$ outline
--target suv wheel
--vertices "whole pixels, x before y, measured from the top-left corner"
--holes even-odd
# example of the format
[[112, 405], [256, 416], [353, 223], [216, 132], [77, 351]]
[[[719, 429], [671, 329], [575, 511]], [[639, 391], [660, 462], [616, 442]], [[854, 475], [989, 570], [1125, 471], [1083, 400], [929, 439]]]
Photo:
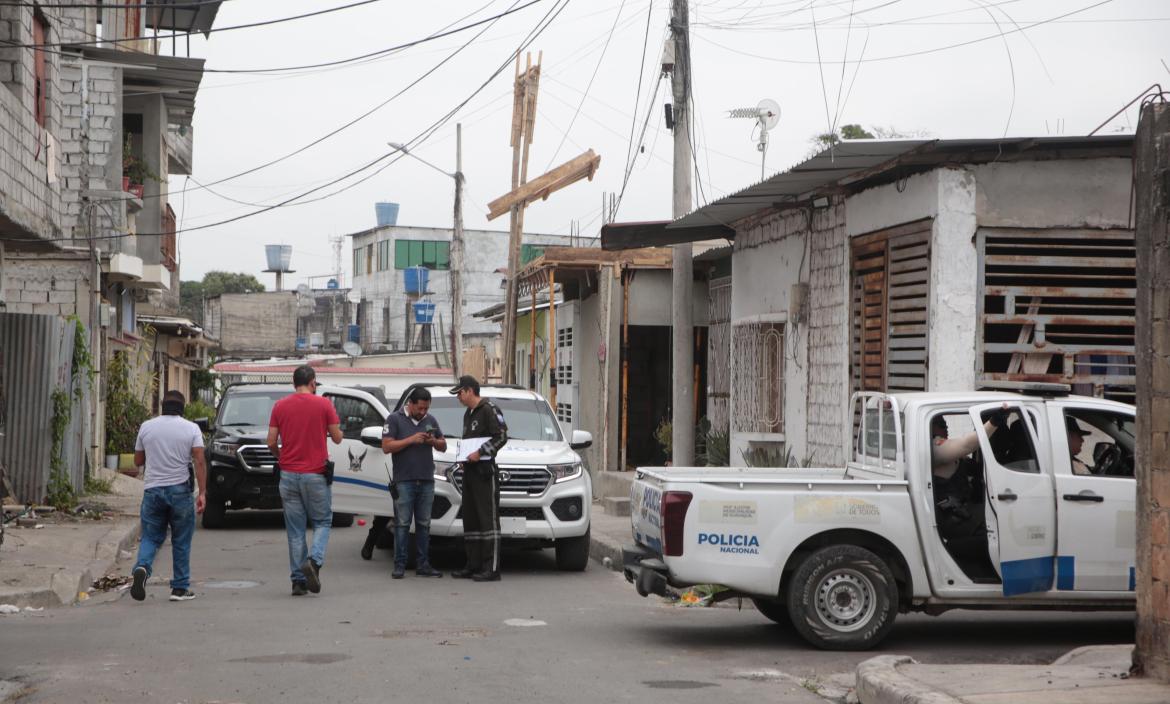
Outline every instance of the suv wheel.
[[557, 569], [564, 571], [584, 571], [587, 567], [589, 559], [590, 533], [588, 529], [585, 534], [578, 537], [557, 539], [554, 544]]
[[354, 522], [355, 518], [354, 514], [333, 512], [332, 517], [332, 527], [351, 527]]
[[205, 508], [202, 517], [202, 527], [205, 529], [218, 529], [224, 527], [226, 520], [226, 502], [209, 494], [207, 497]]

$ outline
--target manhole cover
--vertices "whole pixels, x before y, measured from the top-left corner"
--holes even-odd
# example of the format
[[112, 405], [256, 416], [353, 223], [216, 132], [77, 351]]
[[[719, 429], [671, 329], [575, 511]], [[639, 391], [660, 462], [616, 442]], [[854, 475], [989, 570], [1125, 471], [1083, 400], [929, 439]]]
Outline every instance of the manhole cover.
[[222, 580], [218, 581], [210, 581], [203, 583], [204, 588], [221, 589], [244, 589], [257, 587], [261, 585], [261, 582], [249, 580]]
[[349, 659], [351, 656], [338, 653], [292, 653], [286, 654], [252, 656], [230, 660], [229, 662], [260, 664], [275, 664], [292, 663], [315, 664], [330, 664]]
[[719, 686], [717, 684], [697, 681], [673, 680], [659, 680], [655, 681], [644, 681], [643, 684], [650, 688], [659, 689], [696, 689]]

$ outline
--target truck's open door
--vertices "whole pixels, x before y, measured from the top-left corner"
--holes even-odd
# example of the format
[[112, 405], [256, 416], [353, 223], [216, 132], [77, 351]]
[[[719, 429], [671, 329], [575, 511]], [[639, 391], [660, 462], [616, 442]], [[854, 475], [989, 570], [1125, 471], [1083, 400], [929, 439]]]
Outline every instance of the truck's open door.
[[984, 462], [987, 498], [986, 511], [990, 559], [1000, 574], [1004, 597], [1048, 591], [1053, 588], [1055, 568], [1055, 512], [1053, 479], [1050, 471], [1046, 471], [1038, 451], [1040, 446], [1034, 417], [1020, 405], [1008, 404], [1005, 423], [990, 435], [984, 425], [992, 414], [1002, 410], [1003, 404], [993, 403], [972, 407], [969, 411], [978, 437]]

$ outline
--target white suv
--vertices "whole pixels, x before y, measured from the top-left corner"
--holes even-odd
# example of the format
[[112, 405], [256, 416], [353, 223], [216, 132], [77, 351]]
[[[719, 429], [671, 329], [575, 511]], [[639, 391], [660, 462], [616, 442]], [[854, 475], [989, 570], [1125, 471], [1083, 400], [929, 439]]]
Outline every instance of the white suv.
[[[502, 539], [555, 548], [558, 569], [578, 571], [586, 569], [589, 557], [590, 517], [592, 498], [591, 478], [576, 450], [588, 447], [593, 441], [589, 432], [578, 430], [567, 440], [547, 401], [539, 394], [519, 386], [482, 385], [481, 395], [496, 404], [504, 414], [508, 429], [508, 441], [497, 457], [500, 480], [500, 518]], [[394, 410], [399, 410], [414, 387], [426, 388], [432, 395], [430, 411], [449, 440], [447, 453], [434, 453], [436, 487], [430, 528], [432, 537], [458, 537], [462, 535], [461, 498], [463, 467], [454, 462], [465, 409], [448, 390], [449, 386], [417, 385], [406, 389]], [[380, 429], [368, 427], [362, 431], [362, 442], [372, 447], [381, 443]]]

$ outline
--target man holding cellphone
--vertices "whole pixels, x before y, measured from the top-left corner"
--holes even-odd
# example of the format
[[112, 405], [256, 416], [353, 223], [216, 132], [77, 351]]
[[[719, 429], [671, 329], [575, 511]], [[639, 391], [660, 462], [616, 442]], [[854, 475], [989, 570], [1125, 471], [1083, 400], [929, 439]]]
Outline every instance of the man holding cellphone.
[[395, 490], [395, 557], [392, 579], [401, 579], [405, 576], [411, 522], [414, 522], [417, 548], [416, 575], [422, 577], [441, 577], [442, 573], [431, 566], [429, 560], [429, 529], [434, 493], [434, 469], [433, 450], [446, 451], [447, 444], [436, 419], [429, 412], [431, 394], [426, 388], [416, 387], [411, 391], [401, 411], [390, 414], [383, 429], [382, 451], [393, 456], [393, 473], [392, 486]]

